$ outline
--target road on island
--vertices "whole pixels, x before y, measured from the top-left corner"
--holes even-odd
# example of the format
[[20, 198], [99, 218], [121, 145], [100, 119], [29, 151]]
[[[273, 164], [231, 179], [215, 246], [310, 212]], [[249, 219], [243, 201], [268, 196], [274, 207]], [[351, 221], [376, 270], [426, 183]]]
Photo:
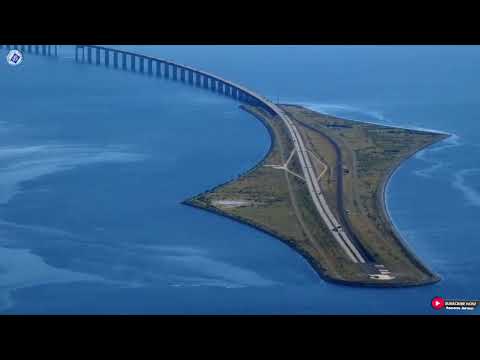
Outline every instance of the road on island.
[[[285, 124], [289, 132], [295, 148], [309, 193], [314, 204], [319, 214], [327, 226], [333, 237], [345, 252], [350, 259], [355, 263], [366, 263], [365, 259], [355, 245], [344, 231], [341, 224], [335, 217], [329, 208], [318, 182], [314, 171], [308, 151], [298, 130], [293, 122], [285, 112], [278, 106], [269, 100], [240, 85], [211, 73], [188, 66], [164, 59], [147, 57], [143, 58], [159, 60], [185, 69], [190, 70], [215, 79], [244, 92], [265, 105], [273, 111]], [[128, 54], [139, 55], [128, 52], [123, 51]], [[97, 48], [108, 49], [98, 46], [94, 46]]]
[[297, 128], [293, 122], [284, 111], [274, 104], [268, 104], [280, 117], [288, 128], [295, 147], [307, 186], [311, 197], [319, 214], [327, 226], [331, 234], [352, 261], [356, 263], [366, 263], [365, 259], [355, 245], [349, 238], [347, 234], [342, 229], [341, 224], [337, 220], [331, 211], [320, 188], [319, 184], [310, 159], [309, 153]]
[[201, 73], [233, 86], [261, 102], [270, 108], [283, 121], [289, 132], [295, 148], [310, 196], [320, 216], [327, 226], [333, 237], [345, 252], [352, 262], [357, 263], [365, 263], [367, 262], [355, 245], [344, 231], [341, 224], [334, 216], [327, 203], [316, 178], [308, 151], [298, 130], [293, 122], [285, 112], [278, 106], [267, 99], [240, 85], [210, 73], [190, 67], [184, 66], [187, 68]]

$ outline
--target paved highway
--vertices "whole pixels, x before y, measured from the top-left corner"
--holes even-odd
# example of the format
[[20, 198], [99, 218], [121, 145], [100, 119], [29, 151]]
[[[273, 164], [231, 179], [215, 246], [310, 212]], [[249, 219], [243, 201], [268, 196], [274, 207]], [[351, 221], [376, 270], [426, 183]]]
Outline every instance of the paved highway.
[[[196, 69], [190, 66], [183, 65], [164, 59], [145, 56], [121, 50], [118, 50], [124, 53], [148, 59], [160, 61], [213, 78], [239, 90], [261, 102], [274, 112], [284, 123], [288, 130], [296, 151], [307, 187], [312, 200], [319, 214], [327, 226], [331, 234], [348, 256], [354, 263], [366, 263], [365, 259], [355, 245], [348, 236], [342, 229], [341, 223], [335, 218], [327, 203], [316, 178], [309, 154], [309, 153], [297, 128], [293, 122], [283, 110], [275, 104], [262, 96], [242, 86], [228, 80], [202, 70]], [[115, 50], [108, 48], [97, 46], [90, 47], [108, 50]]]
[[316, 178], [308, 151], [297, 128], [291, 119], [277, 106], [273, 104], [272, 108], [283, 120], [289, 131], [298, 155], [299, 160], [310, 195], [320, 216], [324, 221], [332, 235], [351, 260], [356, 263], [365, 263], [365, 260], [353, 243], [341, 229], [341, 225], [334, 216], [329, 207], [321, 190]]
[[328, 228], [333, 237], [345, 252], [350, 259], [355, 263], [366, 263], [366, 261], [354, 244], [343, 230], [339, 221], [335, 218], [328, 205], [317, 181], [310, 158], [309, 153], [297, 128], [293, 122], [285, 112], [274, 103], [242, 86], [212, 74], [189, 67], [184, 67], [190, 70], [193, 70], [219, 80], [244, 92], [260, 101], [266, 105], [278, 116], [279, 116], [286, 126], [293, 141], [299, 160], [302, 169], [303, 175], [313, 202], [318, 212]]

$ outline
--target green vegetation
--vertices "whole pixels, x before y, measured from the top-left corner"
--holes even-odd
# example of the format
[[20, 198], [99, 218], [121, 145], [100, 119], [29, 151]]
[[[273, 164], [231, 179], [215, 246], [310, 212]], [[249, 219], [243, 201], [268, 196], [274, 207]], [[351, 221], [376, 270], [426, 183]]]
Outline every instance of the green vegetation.
[[[447, 135], [394, 128], [345, 120], [320, 114], [298, 106], [284, 105], [282, 107], [297, 124], [306, 145], [309, 150], [320, 184], [332, 211], [338, 215], [344, 210], [344, 218], [363, 246], [373, 257], [375, 263], [385, 265], [395, 277], [380, 284], [384, 286], [401, 286], [427, 284], [439, 279], [423, 266], [403, 245], [392, 226], [384, 210], [383, 191], [384, 185], [391, 172], [405, 159], [420, 149], [444, 138]], [[294, 174], [301, 175], [296, 156], [292, 156], [293, 146], [282, 122], [257, 108], [243, 107], [266, 125], [272, 137], [272, 144], [269, 154], [254, 169], [232, 181], [185, 201], [186, 204], [206, 209], [238, 220], [268, 232], [292, 246], [302, 253], [320, 274], [328, 279], [354, 284], [377, 285], [378, 281], [370, 279], [371, 266], [352, 263], [331, 235], [315, 209], [304, 181]], [[288, 172], [271, 165], [284, 165], [288, 160]]]

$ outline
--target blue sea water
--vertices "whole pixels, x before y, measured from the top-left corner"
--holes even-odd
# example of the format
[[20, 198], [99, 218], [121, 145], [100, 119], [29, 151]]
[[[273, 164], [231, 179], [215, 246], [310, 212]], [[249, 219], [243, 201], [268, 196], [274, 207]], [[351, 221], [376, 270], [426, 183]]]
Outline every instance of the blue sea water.
[[281, 102], [302, 104], [316, 110], [359, 120], [447, 132], [452, 137], [417, 154], [398, 169], [387, 188], [387, 203], [393, 221], [413, 251], [443, 279], [435, 285], [404, 289], [370, 289], [339, 286], [322, 281], [303, 258], [276, 239], [236, 222], [179, 204], [182, 200], [230, 179], [253, 166], [267, 153], [270, 139], [263, 125], [238, 108], [238, 102], [171, 81], [74, 63], [71, 48], [63, 46], [57, 59], [26, 54], [22, 66], [0, 65], [0, 313], [161, 313], [386, 314], [439, 314], [429, 307], [432, 297], [480, 299], [480, 245], [477, 234], [480, 211], [480, 92], [480, 46], [129, 46], [124, 48], [177, 61], [224, 76]]

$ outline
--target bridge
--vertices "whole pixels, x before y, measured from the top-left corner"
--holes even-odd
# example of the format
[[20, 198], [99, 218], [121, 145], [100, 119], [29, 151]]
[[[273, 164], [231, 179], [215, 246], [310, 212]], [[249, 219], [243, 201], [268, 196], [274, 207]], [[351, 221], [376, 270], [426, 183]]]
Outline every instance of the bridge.
[[[362, 264], [370, 263], [371, 257], [361, 244], [350, 236], [348, 231], [343, 231], [343, 226], [330, 209], [318, 182], [310, 157], [310, 153], [306, 148], [301, 135], [294, 122], [281, 108], [266, 98], [250, 90], [243, 86], [205, 71], [164, 59], [144, 55], [123, 50], [93, 45], [75, 45], [75, 62], [83, 63], [137, 73], [179, 81], [220, 94], [224, 95], [233, 99], [262, 109], [272, 116], [283, 122], [290, 136], [311, 198], [319, 215], [327, 226], [332, 236], [352, 262]], [[8, 49], [15, 48], [40, 55], [49, 56], [57, 56], [57, 45], [21, 45], [13, 46], [5, 45]], [[390, 280], [389, 276], [370, 275], [371, 279], [384, 280]]]
[[37, 55], [50, 56], [58, 56], [58, 45], [0, 45], [0, 50], [4, 47], [7, 49], [17, 49], [23, 52], [32, 53]]
[[266, 104], [266, 99], [239, 85], [210, 73], [163, 59], [156, 58], [122, 50], [115, 49], [92, 45], [75, 45], [75, 61], [82, 63], [93, 64], [99, 66], [112, 67], [116, 69], [144, 74], [183, 82], [198, 87], [211, 90], [211, 91], [254, 106], [261, 107], [271, 115], [275, 115], [274, 111]]
[[330, 230], [331, 234], [352, 261], [356, 263], [367, 263], [367, 257], [363, 248], [350, 239], [346, 232], [338, 231], [342, 226], [332, 213], [320, 188], [314, 172], [309, 153], [304, 144], [301, 136], [294, 123], [282, 109], [266, 98], [240, 85], [205, 71], [164, 59], [156, 58], [122, 50], [93, 45], [75, 45], [75, 61], [100, 66], [111, 67], [118, 69], [181, 81], [197, 87], [207, 89], [227, 96], [231, 98], [260, 108], [266, 111], [269, 115], [278, 117], [285, 125], [293, 142], [311, 198], [318, 212]]

